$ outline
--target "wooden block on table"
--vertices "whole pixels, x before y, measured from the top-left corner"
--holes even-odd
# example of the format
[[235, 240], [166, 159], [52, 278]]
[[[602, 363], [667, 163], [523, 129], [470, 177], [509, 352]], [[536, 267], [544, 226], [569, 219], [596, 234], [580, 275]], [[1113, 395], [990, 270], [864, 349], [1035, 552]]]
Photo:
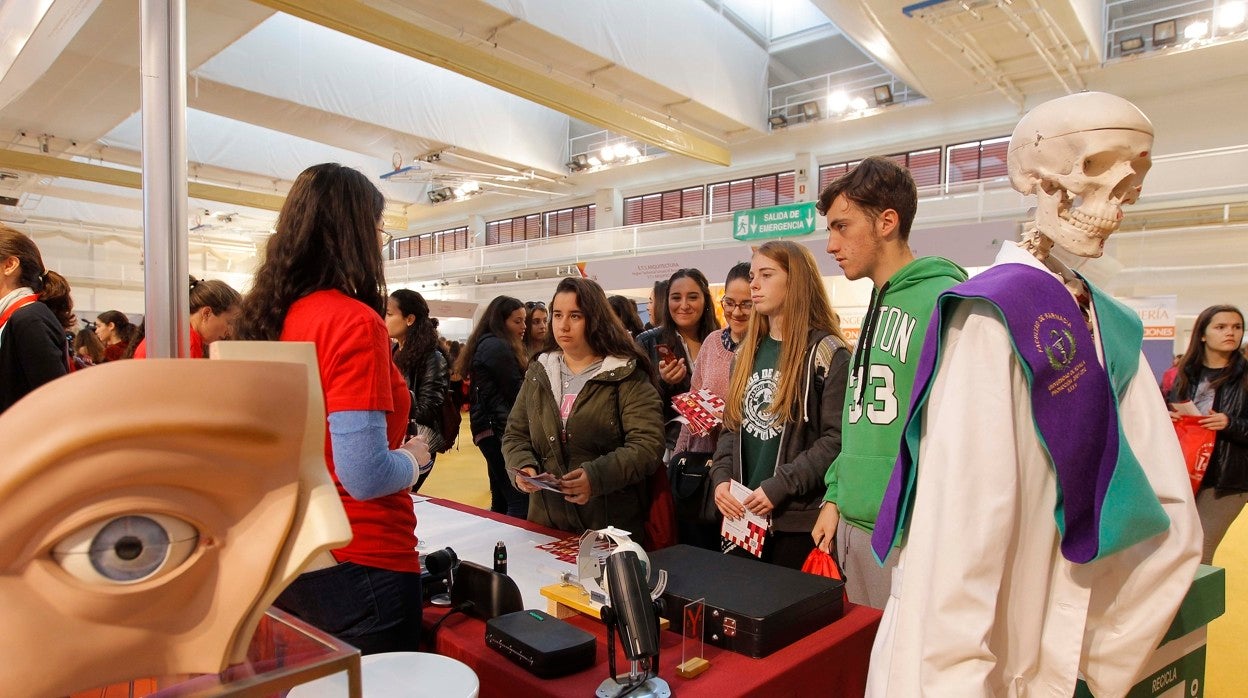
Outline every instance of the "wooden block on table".
[[[601, 619], [600, 605], [594, 603], [587, 592], [577, 586], [556, 583], [540, 588], [540, 594], [548, 599], [548, 605], [547, 612], [557, 618], [566, 618], [578, 613], [584, 614], [594, 618]], [[659, 617], [659, 626], [662, 631], [670, 628], [670, 622], [665, 618]]]
[[706, 671], [709, 667], [709, 661], [700, 657], [695, 657], [677, 665], [677, 675], [687, 679], [691, 679]]

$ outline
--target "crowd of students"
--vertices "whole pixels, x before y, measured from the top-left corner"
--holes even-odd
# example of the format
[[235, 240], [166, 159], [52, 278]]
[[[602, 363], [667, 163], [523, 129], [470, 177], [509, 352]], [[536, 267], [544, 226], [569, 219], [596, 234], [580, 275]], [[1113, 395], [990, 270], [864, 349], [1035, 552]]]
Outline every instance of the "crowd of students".
[[[908, 240], [918, 202], [908, 171], [885, 158], [868, 158], [821, 193], [817, 209], [828, 218], [828, 251], [849, 279], [871, 278], [872, 296], [857, 344], [847, 341], [809, 248], [789, 241], [768, 241], [728, 272], [719, 302], [727, 326], [721, 327], [708, 278], [696, 268], [681, 269], [655, 285], [644, 328], [632, 302], [579, 277], [563, 279], [548, 303], [500, 296], [490, 302], [460, 352], [440, 340], [426, 301], [412, 290], [386, 294], [379, 241], [383, 196], [362, 173], [329, 163], [301, 173], [286, 199], [250, 292], [244, 297], [222, 282], [191, 279], [191, 356], [219, 339], [310, 341], [315, 343], [329, 424], [324, 453], [355, 535], [327, 566], [304, 573], [276, 604], [369, 652], [417, 649], [421, 616], [419, 564], [409, 489], [418, 488], [445, 444], [441, 406], [466, 383], [472, 439], [487, 466], [493, 511], [574, 533], [615, 525], [653, 543], [655, 483], [675, 454], [700, 454], [706, 464], [712, 513], [684, 511], [673, 525], [677, 541], [724, 550], [715, 516], [737, 518], [748, 512], [771, 519], [760, 556], [766, 561], [798, 569], [814, 547], [833, 553], [846, 573], [850, 601], [883, 608], [895, 553], [878, 562], [869, 550], [877, 513], [898, 451], [927, 325], [938, 294], [968, 277], [949, 259], [913, 256]], [[92, 331], [77, 331], [67, 281], [45, 267], [33, 240], [0, 225], [0, 412], [48, 381], [81, 366], [147, 354], [140, 330], [118, 310], [99, 314]], [[1234, 306], [1214, 306], [1201, 313], [1167, 399], [1194, 402], [1219, 440], [1197, 502], [1206, 530], [1206, 562], [1248, 497], [1248, 369], [1242, 352], [1243, 316]], [[704, 388], [724, 398], [723, 424], [708, 435], [694, 435], [677, 418], [673, 397]], [[743, 499], [731, 492], [733, 479], [750, 491]]]

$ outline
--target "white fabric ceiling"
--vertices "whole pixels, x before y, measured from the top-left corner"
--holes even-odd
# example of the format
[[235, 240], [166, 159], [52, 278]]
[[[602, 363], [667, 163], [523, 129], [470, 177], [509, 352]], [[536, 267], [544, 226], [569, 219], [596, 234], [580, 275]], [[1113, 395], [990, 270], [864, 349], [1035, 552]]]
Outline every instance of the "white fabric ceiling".
[[768, 53], [701, 0], [643, 0], [485, 0], [490, 4], [521, 20], [655, 82], [759, 131], [765, 129], [767, 111], [766, 96]]
[[322, 112], [381, 126], [399, 133], [410, 133], [548, 172], [561, 171], [566, 160], [567, 116], [437, 67], [290, 16], [277, 13], [195, 71], [194, 77], [212, 80]]
[[[766, 40], [731, 11], [748, 14], [746, 0], [631, 0], [342, 0], [342, 5], [366, 9], [546, 76], [585, 96], [721, 144], [745, 167], [772, 167], [804, 152], [828, 156], [869, 148], [893, 153], [927, 134], [972, 128], [962, 116], [974, 99], [976, 119], [995, 124], [1018, 110], [933, 47], [939, 38], [890, 0], [799, 0], [833, 21], [814, 30], [823, 43], [810, 45], [804, 59], [802, 37], [785, 37], [769, 56]], [[568, 134], [586, 129], [566, 114], [350, 35], [353, 26], [336, 31], [246, 0], [197, 0], [188, 3], [188, 155], [194, 180], [248, 191], [281, 194], [302, 168], [319, 161], [341, 161], [372, 176], [395, 205], [403, 209], [414, 233], [465, 224], [471, 214], [501, 218], [527, 205], [513, 196], [483, 195], [466, 202], [431, 206], [424, 195], [429, 182], [382, 182], [396, 150], [407, 164], [427, 153], [446, 153], [441, 163], [422, 163], [422, 173], [470, 169], [538, 178], [523, 184], [543, 191], [544, 209], [594, 201], [601, 191], [728, 175], [717, 167], [677, 156], [632, 167], [568, 174]], [[46, 133], [47, 157], [74, 158], [112, 167], [137, 167], [140, 136], [138, 120], [138, 0], [46, 0], [45, 4], [0, 2], [0, 30], [9, 32], [0, 55], [0, 140], [6, 150], [37, 154]], [[895, 105], [877, 118], [819, 122], [776, 132], [766, 131], [767, 76], [809, 77], [873, 59], [908, 76], [932, 99], [928, 104]], [[23, 196], [22, 215], [130, 227], [137, 225], [134, 213], [116, 214], [138, 196], [128, 191], [95, 192], [63, 178], [27, 176], [0, 182], [0, 193]], [[1150, 64], [1084, 68], [1093, 89], [1111, 75], [1137, 74], [1153, 93], [1182, 89], [1195, 79], [1215, 80], [1241, 69], [1245, 51], [1241, 43], [1164, 56], [1165, 70]], [[1057, 25], [1083, 47], [1099, 43], [1088, 17], [1096, 0], [1056, 0], [1043, 4]], [[1019, 82], [1029, 100], [1052, 96], [1055, 86], [1021, 67], [1032, 83]], [[983, 46], [1005, 56], [1022, 42], [1006, 33]], [[388, 23], [353, 28], [376, 34]], [[40, 22], [29, 10], [47, 6]]]

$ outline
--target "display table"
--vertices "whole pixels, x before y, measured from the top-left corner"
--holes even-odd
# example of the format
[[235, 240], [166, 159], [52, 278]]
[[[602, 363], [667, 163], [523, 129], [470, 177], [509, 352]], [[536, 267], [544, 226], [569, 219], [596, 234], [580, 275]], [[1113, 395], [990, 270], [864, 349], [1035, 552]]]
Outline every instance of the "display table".
[[[880, 611], [866, 607], [849, 605], [842, 619], [765, 658], [754, 659], [705, 644], [703, 655], [710, 663], [708, 671], [693, 679], [678, 678], [675, 667], [681, 662], [681, 636], [675, 632], [660, 632], [660, 677], [667, 681], [675, 695], [724, 697], [750, 695], [765, 696], [806, 695], [816, 686], [818, 696], [860, 696], [864, 694], [871, 647], [880, 619]], [[458, 613], [443, 623], [436, 636], [436, 652], [466, 663], [479, 676], [481, 698], [544, 698], [550, 696], [591, 696], [608, 673], [605, 625], [582, 615], [567, 619], [572, 625], [595, 634], [598, 643], [594, 668], [558, 679], [539, 679], [484, 644], [485, 623]], [[617, 671], [627, 671], [628, 664], [617, 644]], [[446, 611], [426, 609], [426, 616], [440, 617]]]
[[[755, 659], [706, 645], [702, 655], [711, 663], [708, 671], [693, 679], [678, 678], [674, 667], [681, 662], [681, 635], [670, 631], [660, 633], [660, 675], [678, 696], [715, 696], [806, 694], [815, 686], [821, 696], [861, 696], [864, 692], [871, 647], [880, 619], [880, 610], [847, 604], [844, 618], [765, 658]], [[509, 572], [520, 588], [527, 608], [546, 609], [547, 603], [537, 590], [557, 580], [558, 573], [575, 569], [573, 564], [559, 561], [533, 546], [569, 535], [456, 503], [430, 499], [416, 503], [423, 553], [451, 545], [461, 558], [488, 565], [495, 541], [504, 540], [509, 550]], [[485, 622], [456, 613], [443, 621], [435, 637], [435, 651], [467, 664], [478, 675], [482, 698], [505, 698], [561, 696], [591, 696], [608, 673], [604, 624], [584, 616], [569, 617], [568, 622], [597, 636], [596, 665], [565, 678], [541, 680], [485, 645]], [[425, 607], [425, 621], [427, 629], [448, 613], [445, 608]], [[626, 671], [628, 664], [617, 646], [617, 671]]]

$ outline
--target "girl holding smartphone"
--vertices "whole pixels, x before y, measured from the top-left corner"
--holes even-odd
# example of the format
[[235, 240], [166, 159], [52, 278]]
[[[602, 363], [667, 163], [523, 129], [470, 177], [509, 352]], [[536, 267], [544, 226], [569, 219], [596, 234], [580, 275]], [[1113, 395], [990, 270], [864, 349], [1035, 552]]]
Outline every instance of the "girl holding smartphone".
[[651, 363], [656, 369], [663, 406], [663, 417], [665, 424], [665, 446], [669, 451], [674, 448], [680, 429], [680, 423], [672, 421], [677, 415], [671, 403], [673, 397], [689, 391], [691, 375], [704, 337], [720, 327], [710, 297], [709, 283], [705, 275], [696, 268], [679, 269], [670, 276], [667, 286], [667, 301], [663, 315], [665, 319], [663, 325], [639, 334], [636, 340], [646, 352]]

